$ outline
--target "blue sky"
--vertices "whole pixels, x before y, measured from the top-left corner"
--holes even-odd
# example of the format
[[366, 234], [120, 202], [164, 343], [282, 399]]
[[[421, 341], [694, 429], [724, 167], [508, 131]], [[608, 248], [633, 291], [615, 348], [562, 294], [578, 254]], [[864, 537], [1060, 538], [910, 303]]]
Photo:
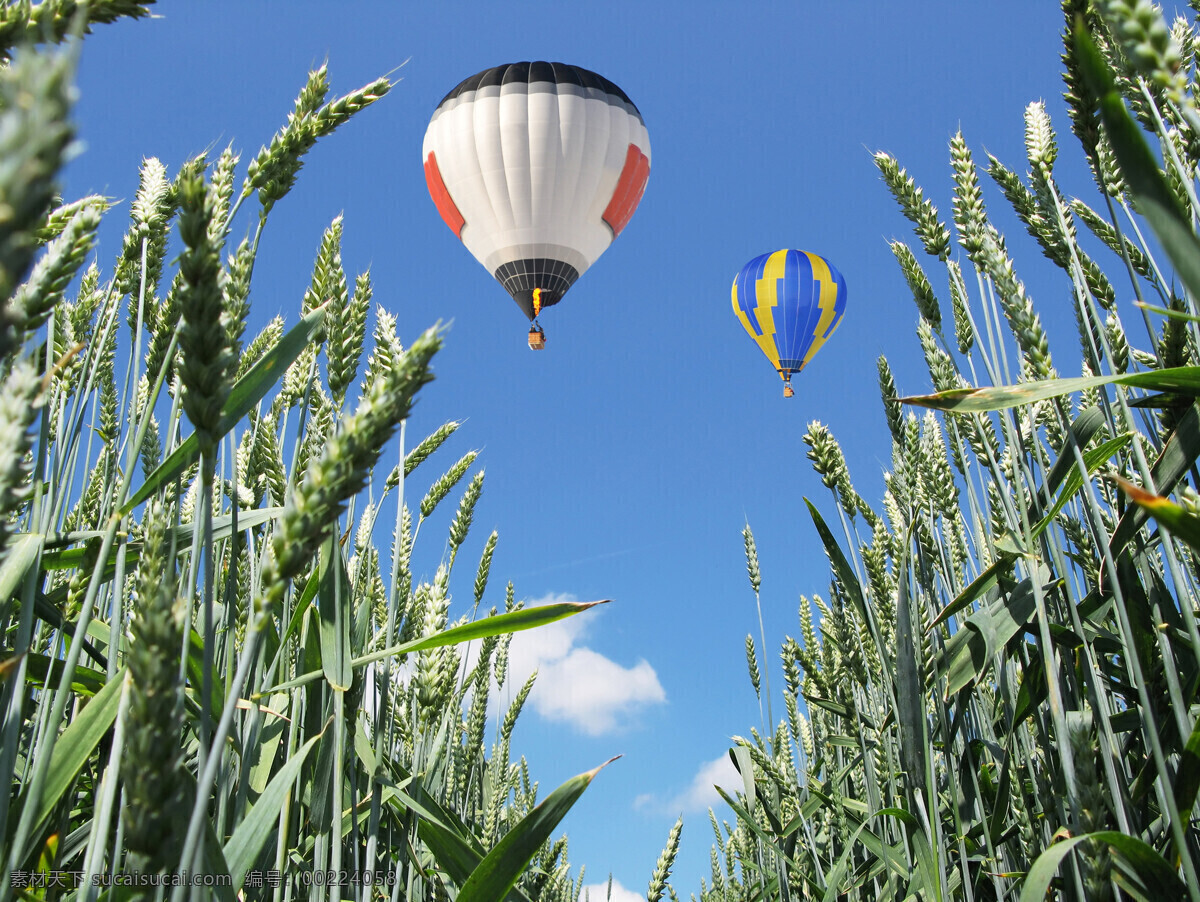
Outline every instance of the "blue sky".
[[[877, 503], [890, 451], [876, 383], [875, 357], [887, 353], [904, 393], [929, 389], [914, 332], [916, 310], [886, 242], [895, 236], [916, 243], [872, 163], [875, 149], [895, 154], [949, 218], [948, 140], [961, 127], [979, 161], [987, 150], [1024, 172], [1023, 109], [1044, 98], [1063, 147], [1060, 177], [1068, 195], [1091, 192], [1063, 110], [1059, 66], [1061, 16], [1055, 3], [728, 3], [706, 2], [527, 3], [514, 2], [162, 3], [156, 19], [101, 27], [83, 45], [77, 117], [84, 150], [69, 168], [64, 194], [133, 198], [141, 157], [159, 156], [172, 174], [195, 152], [232, 143], [246, 162], [281, 124], [310, 67], [327, 60], [337, 95], [393, 71], [395, 90], [312, 151], [296, 187], [273, 213], [257, 259], [250, 335], [276, 313], [294, 323], [322, 230], [344, 213], [343, 261], [349, 275], [371, 268], [376, 301], [396, 314], [404, 341], [439, 319], [452, 326], [409, 427], [419, 437], [449, 419], [465, 420], [440, 462], [477, 447], [488, 478], [465, 553], [470, 571], [490, 529], [500, 531], [489, 601], [501, 605], [506, 579], [528, 600], [613, 598], [615, 603], [519, 642], [513, 668], [541, 667], [542, 681], [514, 739], [544, 790], [619, 753], [566, 820], [572, 865], [642, 894], [672, 822], [687, 815], [674, 886], [685, 899], [708, 871], [710, 789], [731, 736], [762, 725], [743, 659], [744, 636], [758, 630], [739, 533], [747, 520], [759, 541], [768, 650], [773, 662], [784, 634], [795, 631], [798, 594], [828, 593], [827, 563], [802, 501], [807, 495], [832, 519], [836, 508], [805, 457], [802, 435], [813, 419], [826, 423], [845, 449], [858, 492]], [[525, 59], [559, 60], [593, 69], [620, 85], [640, 108], [649, 131], [654, 161], [643, 203], [620, 238], [542, 320], [550, 341], [542, 354], [525, 348], [525, 318], [445, 227], [426, 192], [419, 150], [428, 119], [444, 93], [482, 68]], [[730, 311], [730, 282], [748, 259], [787, 246], [813, 251], [835, 262], [849, 285], [849, 307], [837, 333], [799, 378], [793, 400]], [[1022, 237], [994, 189], [987, 195], [1042, 317], [1065, 324], [1052, 348], [1064, 376], [1077, 371], [1066, 281]], [[110, 212], [98, 259], [109, 273], [128, 209]], [[427, 527], [418, 559], [432, 577], [448, 512]], [[469, 574], [460, 581], [455, 617], [470, 602]]]

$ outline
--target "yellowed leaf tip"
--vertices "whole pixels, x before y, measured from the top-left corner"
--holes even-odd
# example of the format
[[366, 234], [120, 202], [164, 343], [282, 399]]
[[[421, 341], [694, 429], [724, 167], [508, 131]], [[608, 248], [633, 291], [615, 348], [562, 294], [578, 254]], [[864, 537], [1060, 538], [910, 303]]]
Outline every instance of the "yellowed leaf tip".
[[1141, 487], [1119, 476], [1113, 475], [1111, 477], [1126, 494], [1136, 503], [1142, 505], [1152, 505], [1167, 499], [1147, 491]]
[[589, 781], [595, 777], [602, 769], [622, 757], [619, 753], [586, 773]]
[[12, 673], [20, 662], [24, 657], [26, 653], [22, 652], [0, 662], [0, 678], [7, 679]]

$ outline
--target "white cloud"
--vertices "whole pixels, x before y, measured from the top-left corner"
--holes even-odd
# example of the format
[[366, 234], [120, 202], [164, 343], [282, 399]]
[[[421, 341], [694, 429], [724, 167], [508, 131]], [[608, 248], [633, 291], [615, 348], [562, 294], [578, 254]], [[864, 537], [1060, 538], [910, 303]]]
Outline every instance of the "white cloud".
[[648, 810], [661, 811], [666, 814], [693, 814], [723, 805], [724, 801], [714, 787], [719, 785], [730, 797], [743, 787], [742, 778], [726, 753], [717, 758], [701, 763], [687, 788], [665, 801], [660, 801], [660, 797], [650, 793], [638, 795], [634, 801], [634, 808], [639, 811]]
[[[590, 735], [600, 735], [624, 727], [643, 707], [666, 702], [666, 694], [652, 665], [643, 658], [631, 666], [625, 666], [583, 644], [589, 621], [589, 613], [514, 634], [509, 655], [509, 673], [505, 689], [514, 693], [535, 669], [538, 674], [529, 701], [536, 712], [548, 720], [565, 722]], [[529, 603], [527, 607], [576, 600], [570, 595], [550, 595]]]
[[[602, 883], [584, 885], [580, 897], [583, 902], [606, 902], [608, 898], [608, 884], [606, 880]], [[611, 902], [645, 902], [645, 895], [628, 889], [622, 886], [615, 878], [612, 882]]]
[[702, 764], [688, 787], [669, 802], [668, 808], [674, 811], [682, 811], [686, 813], [699, 812], [723, 804], [723, 800], [714, 787], [719, 785], [731, 797], [743, 784], [743, 780], [726, 752], [717, 758]]

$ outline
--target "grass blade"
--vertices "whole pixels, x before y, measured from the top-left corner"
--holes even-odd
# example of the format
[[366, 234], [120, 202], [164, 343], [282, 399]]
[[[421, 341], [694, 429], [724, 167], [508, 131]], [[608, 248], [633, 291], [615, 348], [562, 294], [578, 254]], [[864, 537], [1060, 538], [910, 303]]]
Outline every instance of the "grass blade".
[[[126, 672], [124, 667], [103, 687], [68, 725], [55, 744], [48, 768], [31, 834], [36, 836], [37, 828], [52, 812], [93, 753], [112, 727], [116, 719]], [[24, 806], [18, 801], [13, 813], [20, 813]]]
[[350, 583], [341, 549], [335, 537], [331, 536], [324, 543], [320, 552], [321, 583], [318, 592], [319, 632], [322, 666], [325, 677], [333, 689], [346, 691], [353, 681], [350, 644], [351, 596]]
[[939, 669], [947, 681], [947, 697], [976, 682], [986, 670], [994, 654], [1031, 621], [1035, 614], [1036, 608], [1031, 579], [1026, 578], [998, 602], [976, 613], [946, 642], [944, 651], [939, 660]]
[[588, 787], [600, 770], [616, 759], [614, 758], [592, 770], [576, 776], [565, 782], [510, 830], [487, 854], [460, 889], [457, 902], [500, 902], [508, 893], [524, 869], [561, 820]]
[[[611, 601], [606, 599], [592, 602], [563, 602], [532, 607], [484, 618], [425, 637], [355, 658], [350, 662], [354, 668], [409, 652], [421, 651], [534, 628], [573, 616], [593, 607]], [[322, 671], [313, 671], [259, 693], [255, 697], [306, 684], [322, 675]]]
[[[1200, 408], [1193, 404], [1176, 425], [1159, 456], [1150, 468], [1154, 485], [1160, 494], [1171, 492], [1200, 455]], [[1146, 521], [1148, 513], [1142, 506], [1134, 505], [1122, 514], [1110, 538], [1110, 549], [1114, 559], [1118, 557], [1126, 545]]]
[[1138, 307], [1148, 312], [1165, 316], [1168, 318], [1188, 322], [1200, 322], [1200, 317], [1180, 310], [1155, 306], [1141, 302], [1135, 302], [1134, 306]]
[[1195, 550], [1200, 550], [1200, 518], [1166, 498], [1147, 491], [1123, 478], [1114, 475], [1113, 479], [1135, 504]]
[[[53, 659], [43, 654], [31, 652], [26, 654], [27, 664], [26, 679], [31, 685], [40, 686], [55, 685], [60, 681], [63, 664], [62, 659]], [[108, 683], [107, 674], [78, 664], [72, 676], [71, 690], [79, 695], [93, 696], [103, 690]]]
[[959, 413], [979, 413], [992, 412], [1059, 397], [1111, 384], [1117, 384], [1192, 397], [1200, 396], [1200, 367], [1188, 366], [1137, 373], [1108, 376], [1055, 379], [1012, 385], [954, 389], [929, 395], [900, 398], [900, 403]]
[[[1077, 467], [1068, 471], [1062, 490], [1049, 512], [1032, 528], [1031, 536], [1034, 540], [1045, 530], [1073, 497], [1082, 489], [1083, 480]], [[1130, 443], [1133, 437], [1133, 433], [1126, 433], [1100, 445], [1083, 455], [1088, 474], [1093, 474], [1097, 469]]]
[[867, 606], [857, 576], [833, 535], [816, 508], [809, 499], [805, 498], [805, 502], [826, 550], [838, 576], [851, 600], [858, 615], [867, 626], [879, 652], [885, 659], [885, 669], [887, 666], [885, 648], [874, 616]]
[[1113, 878], [1128, 892], [1136, 898], [1156, 902], [1167, 899], [1181, 899], [1186, 896], [1187, 888], [1171, 866], [1160, 854], [1142, 840], [1117, 831], [1097, 831], [1061, 841], [1051, 846], [1040, 855], [1028, 872], [1019, 902], [1039, 902], [1045, 898], [1050, 885], [1062, 862], [1081, 842], [1092, 840], [1108, 844], [1120, 868]]
[[23, 582], [26, 575], [37, 561], [45, 540], [44, 536], [37, 534], [26, 534], [17, 538], [9, 547], [0, 567], [0, 599], [5, 601], [13, 597]]
[[[921, 673], [913, 633], [908, 569], [909, 555], [905, 553], [900, 557], [897, 578], [898, 590], [895, 639], [896, 651], [895, 684], [897, 720], [900, 731], [900, 752], [901, 766], [907, 775], [907, 785], [914, 794], [927, 788], [925, 749], [928, 741], [925, 734], [924, 695], [924, 679]], [[905, 537], [905, 549], [912, 542], [912, 527], [910, 526]]]
[[289, 758], [273, 777], [224, 846], [224, 856], [234, 884], [235, 892], [241, 890], [246, 875], [257, 860], [265, 842], [270, 838], [283, 804], [311, 749], [323, 734], [319, 734], [310, 739]]
[[1181, 819], [1186, 819], [1190, 814], [1200, 787], [1200, 719], [1198, 719], [1181, 755], [1175, 786], [1176, 801]]
[[1012, 566], [1017, 556], [1009, 553], [1001, 553], [991, 565], [987, 568], [950, 603], [942, 609], [926, 629], [926, 633], [944, 622], [976, 601], [982, 599], [990, 592], [1000, 586], [1002, 580], [1011, 574]]

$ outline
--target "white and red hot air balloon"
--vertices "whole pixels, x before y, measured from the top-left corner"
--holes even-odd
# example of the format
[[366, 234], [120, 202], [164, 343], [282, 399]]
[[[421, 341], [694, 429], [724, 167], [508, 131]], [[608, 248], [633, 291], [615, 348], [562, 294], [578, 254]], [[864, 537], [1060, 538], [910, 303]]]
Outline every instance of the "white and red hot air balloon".
[[522, 62], [487, 69], [463, 81], [440, 102], [425, 133], [422, 152], [427, 185], [441, 217], [478, 261], [498, 279], [530, 320], [529, 347], [544, 348], [544, 332], [536, 319], [542, 310], [559, 302], [578, 277], [592, 265], [627, 224], [643, 195], [650, 168], [650, 144], [639, 109], [618, 86], [592, 71], [562, 63]]

